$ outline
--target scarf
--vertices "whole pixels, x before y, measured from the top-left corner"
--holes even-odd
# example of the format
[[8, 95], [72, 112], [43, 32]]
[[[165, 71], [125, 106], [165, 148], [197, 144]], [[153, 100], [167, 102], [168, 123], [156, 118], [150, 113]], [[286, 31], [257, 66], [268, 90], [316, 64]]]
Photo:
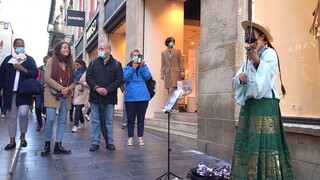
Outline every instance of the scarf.
[[[64, 87], [66, 87], [70, 85], [73, 81], [70, 81], [74, 79], [73, 74], [73, 70], [71, 66], [67, 64], [67, 57], [60, 55], [54, 54], [52, 58], [52, 73], [51, 75], [54, 80]], [[65, 63], [66, 66], [64, 71], [63, 69], [62, 69], [59, 63]]]
[[76, 82], [78, 84], [82, 75], [83, 75], [86, 70], [86, 68], [84, 67], [80, 67], [82, 68], [77, 69], [74, 74], [74, 79]]
[[25, 53], [20, 53], [18, 54], [14, 51], [13, 50], [12, 57], [8, 62], [10, 64], [21, 64], [27, 60], [27, 57]]

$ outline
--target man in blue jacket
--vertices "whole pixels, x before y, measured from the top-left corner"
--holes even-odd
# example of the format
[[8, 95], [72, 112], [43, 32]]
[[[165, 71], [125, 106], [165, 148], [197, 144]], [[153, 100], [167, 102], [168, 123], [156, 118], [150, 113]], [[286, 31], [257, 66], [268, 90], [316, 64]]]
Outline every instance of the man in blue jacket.
[[[117, 90], [123, 83], [123, 72], [121, 63], [112, 57], [111, 52], [111, 47], [109, 44], [101, 43], [98, 47], [98, 58], [91, 60], [90, 64], [86, 72], [86, 81], [91, 89], [89, 99], [93, 121], [92, 119], [92, 143], [89, 151], [95, 151], [99, 149], [101, 131], [106, 127], [107, 131], [106, 148], [109, 150], [115, 150], [113, 134], [113, 124], [114, 108], [117, 103]], [[100, 127], [102, 123], [103, 127]]]
[[21, 147], [27, 147], [27, 142], [25, 138], [25, 134], [27, 131], [28, 123], [29, 107], [32, 102], [32, 95], [22, 95], [17, 93], [18, 88], [22, 81], [29, 78], [36, 78], [38, 72], [36, 64], [34, 59], [30, 56], [25, 53], [25, 45], [23, 39], [18, 38], [14, 40], [13, 45], [14, 50], [12, 54], [6, 57], [1, 65], [0, 70], [0, 92], [3, 88], [3, 96], [4, 106], [7, 110], [7, 114], [6, 118], [8, 122], [8, 128], [10, 140], [10, 143], [5, 146], [5, 150], [10, 150], [15, 148], [16, 146], [15, 138], [17, 130], [17, 119], [19, 118], [20, 135]]

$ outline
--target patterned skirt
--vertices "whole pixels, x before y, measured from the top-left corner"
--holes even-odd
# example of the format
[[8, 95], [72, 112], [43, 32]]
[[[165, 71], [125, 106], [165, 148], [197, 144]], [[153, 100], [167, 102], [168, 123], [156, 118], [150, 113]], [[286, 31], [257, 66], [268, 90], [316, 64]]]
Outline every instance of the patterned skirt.
[[252, 98], [247, 100], [245, 106], [241, 107], [238, 126], [236, 136], [231, 173], [230, 179], [239, 180], [245, 180], [249, 179], [260, 180], [291, 180], [295, 179], [294, 176], [290, 157], [283, 127], [279, 105], [279, 100], [275, 99], [269, 99], [265, 98], [261, 99], [254, 99]]

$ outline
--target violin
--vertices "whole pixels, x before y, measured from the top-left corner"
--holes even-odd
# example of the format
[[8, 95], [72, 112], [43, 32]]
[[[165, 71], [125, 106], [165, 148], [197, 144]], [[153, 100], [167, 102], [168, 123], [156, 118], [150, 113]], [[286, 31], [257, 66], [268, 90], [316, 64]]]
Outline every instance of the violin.
[[248, 52], [252, 52], [254, 50], [258, 48], [259, 43], [256, 41], [255, 43], [251, 43], [251, 44], [246, 43], [245, 47]]

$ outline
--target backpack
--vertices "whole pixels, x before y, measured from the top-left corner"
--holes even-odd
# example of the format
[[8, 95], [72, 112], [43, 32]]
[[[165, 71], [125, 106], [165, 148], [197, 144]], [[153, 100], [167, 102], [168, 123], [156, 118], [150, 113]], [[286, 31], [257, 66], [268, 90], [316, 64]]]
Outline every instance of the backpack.
[[150, 100], [152, 99], [156, 92], [154, 91], [156, 91], [155, 86], [156, 86], [156, 82], [152, 77], [151, 75], [150, 79], [149, 79], [146, 81], [145, 81], [148, 91], [150, 95]]

